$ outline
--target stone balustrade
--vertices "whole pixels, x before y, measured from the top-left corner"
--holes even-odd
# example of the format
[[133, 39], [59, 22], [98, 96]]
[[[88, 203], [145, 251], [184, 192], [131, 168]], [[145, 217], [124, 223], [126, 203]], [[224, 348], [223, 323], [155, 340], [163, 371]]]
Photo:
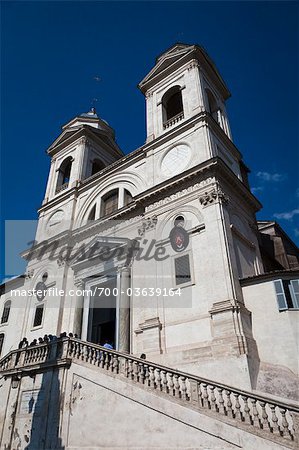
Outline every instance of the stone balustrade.
[[184, 405], [207, 413], [254, 433], [269, 439], [287, 441], [298, 441], [299, 410], [297, 407], [262, 396], [217, 383], [186, 373], [168, 368], [155, 363], [113, 350], [109, 350], [98, 345], [81, 341], [77, 339], [63, 338], [48, 344], [43, 344], [11, 352], [0, 361], [0, 371], [4, 376], [27, 367], [45, 363], [54, 364], [60, 360], [68, 360], [93, 366], [114, 376], [124, 377], [128, 382], [136, 384], [143, 388], [155, 391], [160, 395], [167, 396]]
[[55, 192], [56, 194], [68, 188], [69, 182], [67, 182], [65, 183], [60, 186], [56, 188]]
[[170, 119], [163, 124], [163, 128], [164, 130], [169, 128], [171, 127], [183, 119], [184, 119], [184, 114], [185, 113], [181, 112], [180, 113]]

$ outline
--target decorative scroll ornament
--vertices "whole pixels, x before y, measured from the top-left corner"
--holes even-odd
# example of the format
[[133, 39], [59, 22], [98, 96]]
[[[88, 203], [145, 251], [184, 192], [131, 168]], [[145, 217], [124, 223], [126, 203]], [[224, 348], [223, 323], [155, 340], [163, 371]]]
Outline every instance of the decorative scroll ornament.
[[59, 267], [61, 267], [65, 265], [66, 261], [66, 257], [59, 256], [57, 259], [57, 263]]
[[153, 217], [144, 218], [140, 227], [138, 228], [138, 232], [139, 236], [143, 236], [145, 233], [147, 231], [151, 229], [155, 228], [157, 221], [157, 216], [151, 216]]
[[34, 274], [34, 269], [28, 269], [25, 274], [25, 279], [27, 280], [32, 278]]
[[84, 281], [80, 278], [75, 278], [74, 281], [75, 286], [79, 288], [83, 288], [84, 286]]
[[200, 203], [204, 206], [208, 206], [214, 203], [219, 202], [227, 203], [229, 201], [229, 197], [219, 188], [214, 188], [214, 189], [208, 192], [206, 192], [202, 195], [199, 198]]

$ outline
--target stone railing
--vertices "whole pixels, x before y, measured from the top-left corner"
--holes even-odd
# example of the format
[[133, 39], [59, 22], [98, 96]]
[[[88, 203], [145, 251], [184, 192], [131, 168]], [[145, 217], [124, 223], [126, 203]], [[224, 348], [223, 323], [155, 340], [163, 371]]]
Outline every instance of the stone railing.
[[59, 361], [68, 360], [93, 366], [108, 374], [122, 378], [145, 389], [155, 391], [184, 405], [194, 408], [237, 427], [241, 427], [247, 431], [277, 442], [283, 442], [288, 446], [296, 445], [298, 439], [299, 409], [295, 404], [280, 402], [268, 397], [245, 391], [229, 386], [213, 382], [203, 378], [179, 371], [126, 354], [104, 348], [98, 345], [81, 341], [77, 339], [62, 338], [49, 344], [44, 344], [11, 352], [0, 361], [0, 371], [4, 376], [21, 371], [25, 367], [35, 366], [41, 364], [53, 364]]
[[63, 184], [62, 185], [57, 187], [55, 191], [55, 195], [56, 194], [68, 188], [69, 182], [67, 182]]
[[164, 130], [169, 128], [171, 127], [183, 119], [184, 119], [184, 114], [185, 113], [181, 112], [180, 113], [173, 117], [167, 121], [163, 123], [163, 128]]

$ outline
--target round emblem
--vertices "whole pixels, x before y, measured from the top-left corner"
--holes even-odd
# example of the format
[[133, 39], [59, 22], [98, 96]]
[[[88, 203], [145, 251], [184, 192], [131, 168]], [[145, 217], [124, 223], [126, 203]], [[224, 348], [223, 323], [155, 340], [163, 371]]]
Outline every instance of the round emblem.
[[170, 235], [170, 240], [172, 248], [177, 252], [180, 252], [186, 249], [189, 243], [189, 236], [187, 232], [181, 227], [180, 226], [176, 226], [171, 230]]
[[38, 282], [35, 288], [36, 292], [36, 296], [39, 301], [41, 301], [45, 298], [47, 290], [47, 288], [44, 282]]

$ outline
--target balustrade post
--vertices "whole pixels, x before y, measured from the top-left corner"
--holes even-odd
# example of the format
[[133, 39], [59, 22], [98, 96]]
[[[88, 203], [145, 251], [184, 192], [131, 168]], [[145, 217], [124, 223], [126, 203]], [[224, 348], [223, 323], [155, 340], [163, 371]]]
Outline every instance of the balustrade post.
[[134, 362], [134, 379], [137, 381], [139, 381], [139, 366], [138, 362]]
[[299, 442], [299, 413], [292, 411], [292, 413], [290, 414], [293, 425], [290, 429], [290, 434], [292, 439], [297, 443]]
[[201, 385], [203, 389], [202, 392], [203, 406], [209, 408], [210, 410], [210, 406], [208, 396], [207, 385], [206, 383], [202, 383]]
[[180, 387], [179, 382], [178, 380], [179, 376], [178, 374], [174, 374], [174, 393], [175, 397], [180, 397]]
[[291, 438], [291, 434], [289, 429], [289, 425], [287, 420], [286, 417], [286, 411], [288, 411], [284, 408], [279, 408], [281, 416], [282, 416], [280, 430], [282, 436], [287, 438]]
[[271, 412], [272, 430], [273, 434], [280, 435], [280, 432], [278, 424], [278, 418], [276, 414], [275, 407], [275, 405], [271, 404], [270, 405]]
[[174, 385], [173, 378], [173, 374], [171, 373], [169, 373], [169, 384], [168, 382], [169, 389], [169, 393], [174, 396], [175, 394]]
[[181, 381], [181, 397], [183, 400], [187, 400], [187, 390], [186, 381], [186, 377], [182, 376], [180, 377]]
[[252, 410], [252, 424], [260, 428], [260, 420], [259, 415], [256, 404], [256, 399], [251, 398]]
[[154, 368], [155, 367], [151, 366], [149, 368], [150, 375], [149, 379], [149, 383], [150, 387], [156, 388], [155, 387], [155, 377]]
[[144, 364], [145, 374], [145, 385], [148, 386], [149, 386], [150, 382], [149, 378], [150, 376], [149, 370], [149, 366], [146, 364]]
[[226, 415], [226, 411], [224, 403], [223, 394], [223, 388], [217, 387], [218, 395], [218, 409], [219, 413]]
[[248, 403], [248, 397], [244, 395], [241, 395], [241, 397], [244, 403], [243, 414], [242, 413], [243, 421], [244, 422], [250, 424], [252, 423], [250, 413], [250, 409]]
[[231, 391], [227, 390], [226, 389], [227, 403], [226, 405], [227, 409], [227, 416], [233, 418], [233, 414], [231, 398]]
[[166, 371], [164, 370], [161, 371], [162, 377], [162, 391], [166, 393], [168, 392], [167, 382]]
[[262, 410], [262, 415], [261, 424], [263, 429], [266, 430], [270, 431], [271, 427], [270, 428], [270, 424], [268, 416], [266, 409], [266, 403], [262, 401], [260, 401], [260, 405]]
[[156, 378], [156, 385], [157, 389], [162, 390], [162, 385], [161, 380], [162, 382], [161, 373], [160, 375], [161, 370], [158, 368], [156, 370], [157, 375]]
[[140, 362], [139, 365], [139, 382], [142, 384], [144, 384], [145, 377], [145, 373], [144, 366], [142, 362]]
[[233, 394], [235, 398], [235, 405], [234, 409], [235, 409], [234, 413], [234, 417], [239, 420], [241, 421], [242, 420], [241, 407], [239, 400], [239, 394], [235, 392]]
[[214, 394], [215, 386], [211, 385], [207, 386], [209, 387], [211, 393], [210, 396], [210, 402], [211, 410], [213, 411], [217, 411], [216, 401], [215, 392]]

